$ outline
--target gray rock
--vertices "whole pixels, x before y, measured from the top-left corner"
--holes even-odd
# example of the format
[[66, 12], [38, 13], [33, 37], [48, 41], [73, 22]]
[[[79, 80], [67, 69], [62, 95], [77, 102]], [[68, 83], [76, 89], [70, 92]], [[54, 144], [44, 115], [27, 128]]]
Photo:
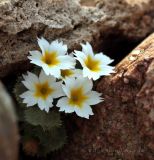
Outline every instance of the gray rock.
[[[29, 62], [27, 59], [28, 51], [38, 48], [36, 38], [41, 36], [45, 37], [49, 40], [57, 39], [61, 39], [68, 44], [70, 49], [79, 48], [79, 43], [84, 41], [88, 41], [92, 43], [95, 49], [99, 49], [106, 36], [113, 33], [118, 33], [125, 36], [125, 37], [137, 40], [143, 38], [148, 34], [151, 33], [154, 28], [154, 0], [134, 0], [136, 1], [128, 0], [80, 0], [30, 0], [1, 0], [0, 3], [0, 71], [0, 77], [3, 77], [15, 71], [25, 70], [29, 68]], [[118, 34], [117, 37], [118, 40]]]
[[0, 82], [0, 159], [3, 160], [17, 160], [18, 152], [18, 138], [19, 140], [17, 129], [16, 119], [14, 111], [14, 105], [11, 98], [10, 97]]

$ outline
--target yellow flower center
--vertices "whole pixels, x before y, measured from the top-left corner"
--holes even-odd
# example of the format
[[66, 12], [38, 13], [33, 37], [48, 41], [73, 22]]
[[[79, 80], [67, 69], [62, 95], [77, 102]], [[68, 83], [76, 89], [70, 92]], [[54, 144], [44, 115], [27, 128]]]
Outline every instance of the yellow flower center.
[[81, 87], [73, 89], [72, 88], [69, 100], [69, 104], [72, 106], [76, 106], [80, 108], [82, 108], [82, 106], [85, 101], [88, 97], [83, 93], [83, 88]]
[[35, 96], [34, 94], [35, 97], [45, 99], [43, 100], [47, 99], [47, 98], [54, 90], [49, 86], [48, 82], [43, 82], [45, 83], [39, 83], [35, 85], [36, 89]]
[[73, 75], [73, 71], [68, 69], [69, 70], [61, 70], [61, 75], [63, 78], [68, 77], [72, 75]]
[[98, 60], [93, 59], [89, 54], [88, 56], [85, 60], [85, 63], [87, 67], [88, 68], [93, 71], [96, 72], [100, 71], [101, 67], [100, 69], [100, 61]]
[[48, 65], [51, 66], [51, 67], [56, 65], [59, 64], [59, 61], [57, 57], [57, 53], [55, 51], [51, 52], [46, 51], [42, 58], [42, 61]]

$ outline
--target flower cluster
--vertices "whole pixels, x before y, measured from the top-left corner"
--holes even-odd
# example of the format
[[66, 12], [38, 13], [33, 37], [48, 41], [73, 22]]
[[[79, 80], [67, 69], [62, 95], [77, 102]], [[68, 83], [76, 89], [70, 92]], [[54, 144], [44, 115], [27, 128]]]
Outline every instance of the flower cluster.
[[[113, 61], [107, 56], [102, 53], [95, 54], [91, 46], [88, 42], [85, 44], [81, 44], [82, 48], [82, 51], [75, 50], [73, 54], [68, 55], [68, 49], [66, 45], [56, 40], [50, 43], [43, 38], [38, 39], [38, 43], [41, 50], [41, 52], [36, 50], [34, 51], [30, 51], [30, 56], [28, 56], [32, 63], [42, 68], [39, 75], [29, 72], [27, 72], [27, 75], [23, 75], [24, 80], [22, 82], [27, 89], [28, 90], [19, 96], [23, 99], [23, 103], [27, 103], [27, 107], [37, 105], [42, 110], [49, 112], [49, 109], [53, 107], [53, 103], [54, 99], [57, 99], [57, 104], [56, 106], [60, 108], [59, 111], [63, 111], [66, 113], [70, 113], [75, 112], [78, 116], [86, 118], [93, 114], [92, 110], [90, 106], [100, 103], [103, 99], [100, 93], [92, 90], [93, 86], [93, 80], [96, 80], [100, 78], [100, 76], [109, 75], [114, 72], [114, 67], [108, 65]], [[81, 63], [82, 69], [77, 68], [76, 65], [77, 62]]]

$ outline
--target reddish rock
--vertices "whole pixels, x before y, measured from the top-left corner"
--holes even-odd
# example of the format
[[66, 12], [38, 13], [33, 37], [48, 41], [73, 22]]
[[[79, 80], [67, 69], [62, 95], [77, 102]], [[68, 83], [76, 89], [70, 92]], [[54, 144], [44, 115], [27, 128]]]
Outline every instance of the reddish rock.
[[[69, 123], [68, 127], [69, 141], [67, 145], [57, 155], [52, 156], [56, 160], [61, 160], [65, 159], [70, 160], [100, 160], [98, 159], [107, 160], [153, 160], [154, 154], [154, 34], [153, 34], [148, 38], [135, 49], [123, 60], [116, 66], [116, 73], [111, 76], [101, 79], [97, 86], [97, 90], [103, 94], [105, 101], [98, 105], [94, 107], [95, 115], [89, 118], [91, 120], [87, 120], [76, 117], [72, 119], [68, 119]], [[75, 126], [73, 131], [70, 130], [71, 126]], [[135, 56], [134, 60], [129, 58]]]

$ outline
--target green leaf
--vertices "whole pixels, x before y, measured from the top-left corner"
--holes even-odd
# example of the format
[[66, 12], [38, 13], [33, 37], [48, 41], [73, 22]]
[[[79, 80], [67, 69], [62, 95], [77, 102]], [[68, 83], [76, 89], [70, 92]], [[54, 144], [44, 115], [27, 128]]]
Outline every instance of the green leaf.
[[32, 72], [38, 76], [39, 76], [40, 72], [41, 72], [41, 68], [36, 66], [32, 69]]
[[39, 155], [37, 156], [45, 156], [50, 153], [56, 150], [61, 149], [66, 142], [67, 138], [65, 129], [63, 125], [59, 126], [61, 127], [54, 127], [49, 131], [45, 131], [39, 126], [25, 126], [24, 131], [25, 129], [24, 134], [23, 141], [29, 139], [33, 138], [38, 140], [39, 142]]
[[13, 91], [13, 93], [16, 99], [17, 103], [17, 110], [16, 111], [18, 116], [18, 120], [20, 121], [24, 121], [24, 109], [28, 108], [25, 106], [27, 105], [22, 102], [22, 98], [19, 97], [19, 95], [20, 95], [26, 91], [26, 89], [22, 83], [21, 84], [22, 77], [19, 77], [16, 84], [15, 85]]
[[26, 109], [24, 115], [26, 116], [24, 116], [26, 121], [32, 125], [36, 126], [40, 126], [39, 125], [45, 130], [50, 130], [54, 127], [57, 127], [61, 125], [60, 113], [53, 110], [48, 113], [47, 113], [44, 111], [42, 111], [36, 107], [33, 107]]
[[63, 147], [62, 146], [66, 143], [67, 136], [66, 138], [66, 132], [64, 127], [62, 126], [57, 128], [56, 127], [52, 128], [52, 130], [45, 132], [44, 132], [39, 129], [38, 129], [37, 133], [38, 139], [39, 137], [41, 147], [40, 150], [40, 154], [45, 155], [46, 155], [51, 152], [59, 149]]
[[45, 155], [46, 154], [51, 152], [52, 151], [58, 150], [58, 149], [62, 148], [62, 147], [66, 142], [67, 137], [66, 139], [66, 133], [64, 127], [59, 127], [61, 128], [54, 128], [51, 133], [46, 133], [46, 136], [45, 136], [48, 140], [49, 141], [45, 140], [46, 141], [42, 142], [44, 150]]
[[[20, 95], [26, 91], [26, 89], [22, 83], [21, 84], [22, 78], [23, 77], [19, 77], [17, 81], [17, 82], [14, 87], [13, 92], [17, 101], [19, 104], [24, 104], [22, 102], [22, 98], [19, 97]], [[25, 104], [25, 106], [26, 106], [26, 105]]]

